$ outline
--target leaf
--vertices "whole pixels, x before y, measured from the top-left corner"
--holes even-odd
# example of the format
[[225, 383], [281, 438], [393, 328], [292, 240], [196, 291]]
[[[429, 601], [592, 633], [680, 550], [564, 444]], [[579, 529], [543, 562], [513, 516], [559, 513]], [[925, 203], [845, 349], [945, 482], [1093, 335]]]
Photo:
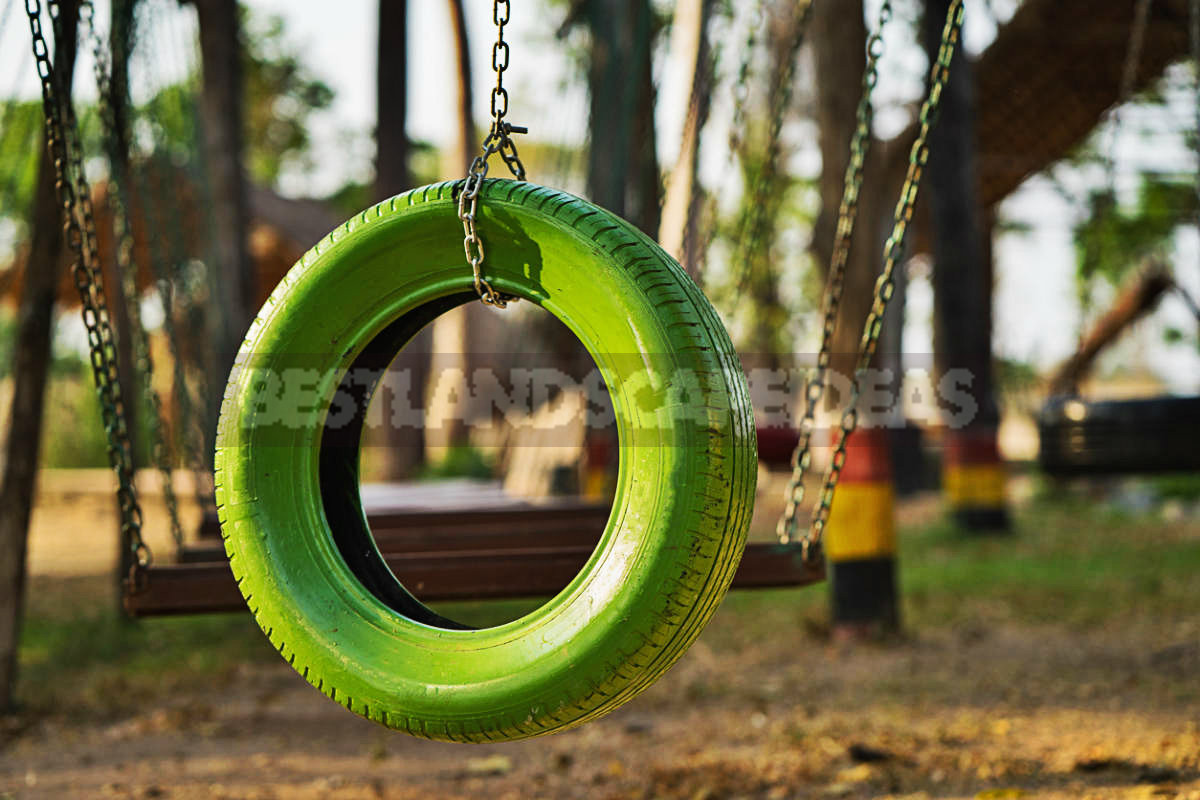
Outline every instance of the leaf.
[[469, 774], [476, 775], [503, 775], [509, 773], [513, 766], [512, 760], [507, 756], [496, 754], [490, 756], [468, 759], [466, 763], [466, 769]]

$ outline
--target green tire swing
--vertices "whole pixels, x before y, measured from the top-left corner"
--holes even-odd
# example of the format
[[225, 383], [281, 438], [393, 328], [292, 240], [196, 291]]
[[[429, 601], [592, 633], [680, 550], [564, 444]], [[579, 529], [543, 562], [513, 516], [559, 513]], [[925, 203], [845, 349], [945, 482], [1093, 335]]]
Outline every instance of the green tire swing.
[[480, 298], [464, 261], [456, 203], [463, 181], [419, 188], [374, 207], [329, 235], [291, 270], [252, 325], [230, 378], [221, 415], [216, 461], [217, 500], [231, 566], [254, 617], [283, 656], [315, 687], [361, 716], [419, 736], [454, 741], [508, 740], [555, 732], [602, 715], [643, 691], [682, 655], [712, 615], [732, 579], [744, 546], [753, 503], [757, 464], [754, 421], [741, 365], [714, 310], [682, 269], [648, 238], [623, 220], [576, 197], [523, 182], [487, 180], [480, 185], [478, 220], [487, 237], [488, 280], [496, 292], [537, 304], [562, 321], [587, 348], [610, 389], [620, 444], [617, 489], [606, 531], [584, 568], [556, 597], [526, 616], [499, 627], [471, 631], [424, 606], [390, 573], [370, 535], [358, 492], [358, 447], [374, 382], [405, 342], [438, 314]]

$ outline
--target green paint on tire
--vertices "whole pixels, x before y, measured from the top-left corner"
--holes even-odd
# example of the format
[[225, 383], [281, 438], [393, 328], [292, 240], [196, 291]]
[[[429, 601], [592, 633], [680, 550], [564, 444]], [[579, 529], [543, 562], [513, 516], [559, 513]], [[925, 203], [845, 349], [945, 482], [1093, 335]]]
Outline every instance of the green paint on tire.
[[555, 598], [518, 620], [493, 628], [469, 631], [442, 619], [413, 599], [383, 567], [373, 546], [346, 550], [367, 529], [357, 494], [357, 427], [332, 422], [365, 396], [346, 397], [349, 369], [388, 355], [438, 312], [473, 298], [454, 198], [461, 182], [422, 187], [373, 207], [329, 235], [291, 269], [248, 332], [227, 387], [216, 446], [217, 501], [232, 571], [260, 626], [285, 658], [314, 686], [357, 714], [418, 736], [462, 742], [509, 740], [555, 732], [596, 718], [636, 696], [667, 670], [697, 637], [729, 586], [743, 549], [753, 503], [756, 463], [753, 418], [741, 365], [716, 314], [694, 284], [658, 246], [627, 223], [579, 198], [526, 183], [488, 180], [481, 193], [480, 232], [487, 248], [486, 273], [496, 289], [540, 305], [567, 325], [590, 351], [612, 395], [620, 444], [618, 487], [607, 529], [585, 568]]

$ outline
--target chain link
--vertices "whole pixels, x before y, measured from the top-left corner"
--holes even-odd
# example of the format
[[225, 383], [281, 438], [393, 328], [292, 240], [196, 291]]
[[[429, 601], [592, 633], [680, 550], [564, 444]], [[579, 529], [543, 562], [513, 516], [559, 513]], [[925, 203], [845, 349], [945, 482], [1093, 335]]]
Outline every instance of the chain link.
[[731, 157], [735, 154], [741, 152], [744, 145], [745, 114], [749, 99], [750, 72], [752, 67], [753, 55], [757, 47], [759, 30], [766, 27], [766, 0], [757, 0], [750, 19], [733, 89], [733, 113], [729, 133], [729, 149]]
[[923, 173], [929, 157], [928, 139], [936, 118], [952, 60], [960, 40], [964, 17], [962, 0], [953, 0], [948, 9], [937, 56], [931, 69], [930, 88], [919, 112], [919, 130], [911, 148], [908, 168], [894, 212], [892, 231], [884, 247], [884, 265], [875, 287], [873, 303], [864, 325], [848, 403], [841, 416], [838, 437], [831, 463], [826, 471], [808, 534], [802, 543], [805, 559], [810, 560], [820, 559], [822, 539], [840, 474], [845, 464], [847, 440], [857, 427], [858, 417], [857, 403], [864, 374], [874, 357], [882, 327], [883, 314], [895, 291], [895, 268], [903, 252]]
[[111, 62], [95, 24], [95, 14], [92, 0], [83, 0], [80, 5], [80, 13], [92, 50], [94, 75], [99, 94], [98, 109], [109, 151], [110, 171], [109, 181], [117, 190], [108, 194], [108, 201], [113, 212], [115, 267], [120, 280], [130, 322], [129, 328], [135, 361], [135, 370], [140, 378], [145, 405], [149, 408], [152, 458], [161, 476], [164, 502], [167, 508], [170, 531], [177, 545], [182, 545], [184, 537], [173, 482], [173, 473], [162, 401], [153, 384], [154, 367], [147, 333], [141, 320], [135, 271], [133, 231], [128, 214], [129, 194], [125, 176], [118, 176], [121, 144], [116, 119], [118, 109], [114, 105], [117, 100], [113, 88]]
[[473, 273], [475, 290], [484, 304], [502, 308], [517, 298], [502, 294], [495, 290], [483, 275], [484, 246], [477, 229], [478, 198], [489, 169], [488, 160], [497, 152], [517, 180], [525, 181], [526, 173], [512, 138], [513, 133], [528, 133], [526, 128], [515, 126], [505, 121], [509, 108], [509, 96], [503, 82], [504, 72], [508, 69], [510, 58], [510, 47], [504, 38], [504, 30], [510, 19], [510, 0], [494, 0], [493, 21], [497, 29], [497, 39], [492, 48], [492, 68], [496, 75], [496, 85], [491, 91], [491, 106], [492, 122], [490, 130], [482, 145], [481, 152], [471, 163], [458, 198], [458, 216], [464, 227], [464, 253]]
[[[767, 152], [751, 190], [753, 194], [748, 214], [738, 232], [738, 259], [743, 266], [737, 291], [740, 296], [748, 296], [747, 288], [753, 264], [764, 247], [768, 247], [770, 194], [778, 169], [780, 138], [787, 111], [790, 107], [793, 94], [793, 78], [797, 56], [807, 30], [813, 7], [813, 0], [807, 0], [793, 12], [797, 14], [793, 29], [793, 35], [784, 53], [778, 86], [771, 87], [767, 136]], [[730, 143], [739, 145], [744, 158], [747, 146], [743, 133], [733, 133]], [[753, 25], [765, 25], [765, 10], [759, 6]], [[736, 122], [737, 112], [735, 110], [735, 126], [744, 126], [744, 119]], [[744, 77], [739, 74], [739, 86]]]
[[[132, 450], [128, 432], [126, 410], [117, 378], [116, 350], [101, 277], [98, 270], [96, 232], [89, 186], [83, 168], [77, 132], [78, 126], [69, 96], [63, 95], [42, 27], [42, 6], [40, 0], [25, 0], [46, 123], [47, 151], [55, 167], [55, 190], [63, 216], [64, 238], [72, 258], [71, 273], [83, 307], [82, 315], [87, 334], [91, 364], [108, 441], [109, 460], [118, 481], [117, 493], [121, 523], [121, 534], [132, 560], [130, 582], [135, 586], [141, 585], [152, 554], [141, 536], [142, 514], [133, 479]], [[47, 6], [59, 47], [64, 45], [58, 0], [48, 0]]]
[[778, 524], [777, 533], [780, 543], [791, 543], [799, 527], [799, 509], [805, 494], [804, 479], [811, 462], [811, 441], [815, 426], [815, 411], [823, 395], [828, 373], [839, 306], [844, 288], [844, 278], [857, 216], [866, 157], [872, 142], [873, 105], [872, 96], [878, 77], [878, 65], [884, 51], [882, 35], [892, 16], [891, 0], [885, 0], [880, 9], [877, 26], [866, 43], [866, 60], [860, 97], [856, 112], [856, 128], [851, 142], [829, 271], [822, 306], [822, 337], [815, 371], [806, 383], [805, 408], [799, 427], [799, 441], [793, 453], [791, 463], [792, 474], [787, 489], [785, 511]]

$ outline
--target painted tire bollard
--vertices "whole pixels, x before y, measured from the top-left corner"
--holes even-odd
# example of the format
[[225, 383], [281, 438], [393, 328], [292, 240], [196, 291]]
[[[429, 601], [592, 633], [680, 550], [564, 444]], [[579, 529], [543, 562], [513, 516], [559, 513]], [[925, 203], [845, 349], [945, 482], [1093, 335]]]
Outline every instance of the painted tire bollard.
[[979, 426], [958, 430], [949, 430], [945, 433], [943, 453], [943, 492], [948, 512], [957, 526], [967, 531], [980, 532], [1006, 532], [1012, 529], [1006, 502], [1007, 472], [997, 447], [997, 429], [992, 426]]
[[888, 431], [883, 428], [859, 428], [847, 440], [846, 459], [830, 511], [824, 541], [832, 593], [831, 616], [835, 634], [857, 634], [888, 633], [899, 628], [899, 616], [896, 571], [895, 496]]

